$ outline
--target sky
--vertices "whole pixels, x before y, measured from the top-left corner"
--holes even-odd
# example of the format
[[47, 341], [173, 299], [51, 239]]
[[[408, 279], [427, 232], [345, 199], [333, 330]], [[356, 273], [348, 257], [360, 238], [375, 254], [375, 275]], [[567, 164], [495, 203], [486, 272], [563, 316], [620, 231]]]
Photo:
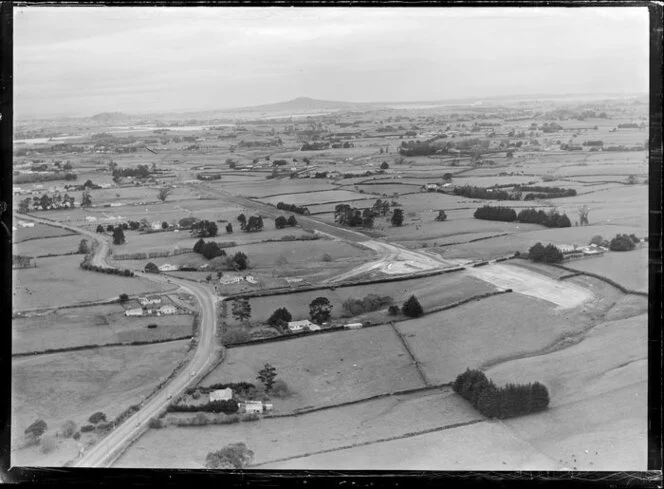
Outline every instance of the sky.
[[434, 101], [457, 98], [511, 95], [579, 93], [646, 93], [648, 89], [648, 12], [646, 8], [398, 8], [197, 7], [193, 8], [140, 7], [15, 7], [14, 11], [14, 118], [90, 116], [100, 112], [145, 113], [233, 108], [279, 102], [302, 96], [327, 100], [358, 102]]

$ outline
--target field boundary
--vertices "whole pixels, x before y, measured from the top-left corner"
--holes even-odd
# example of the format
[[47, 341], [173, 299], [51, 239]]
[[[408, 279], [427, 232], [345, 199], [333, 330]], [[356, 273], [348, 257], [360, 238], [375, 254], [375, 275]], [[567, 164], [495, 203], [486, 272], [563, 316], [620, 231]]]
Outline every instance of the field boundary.
[[629, 289], [608, 278], [601, 275], [597, 274], [591, 272], [581, 271], [558, 264], [552, 264], [554, 267], [565, 270], [572, 273], [571, 275], [559, 278], [561, 280], [564, 278], [569, 278], [572, 276], [585, 275], [605, 282], [617, 288], [622, 292], [626, 294], [636, 295], [648, 298], [649, 294], [646, 292], [642, 292]]
[[390, 322], [389, 324], [391, 328], [397, 336], [403, 346], [409, 355], [412, 361], [412, 363], [416, 368], [420, 377], [426, 386], [430, 386], [431, 384], [425, 374], [418, 359], [411, 350], [408, 344], [396, 327], [395, 328], [394, 322]]
[[95, 349], [108, 347], [131, 346], [140, 346], [180, 341], [194, 337], [190, 334], [181, 337], [150, 341], [145, 341], [123, 342], [109, 343], [98, 345], [84, 345], [80, 346], [55, 349], [50, 349], [32, 352], [16, 353], [12, 353], [12, 357], [22, 357], [62, 353], [85, 350]]
[[[273, 337], [265, 338], [225, 345], [225, 348], [230, 349], [252, 345], [283, 341], [342, 331], [351, 329], [341, 326], [333, 326], [335, 327], [326, 328], [316, 331], [301, 333], [281, 335]], [[425, 312], [423, 315], [435, 313], [460, 306], [464, 304], [493, 296], [512, 292], [512, 289], [505, 289], [477, 295], [441, 306], [437, 307]], [[394, 319], [387, 322], [364, 325], [361, 329], [384, 326], [393, 325], [393, 323], [407, 321], [413, 318], [405, 317], [401, 319]]]
[[232, 294], [228, 296], [223, 300], [232, 300], [236, 299], [282, 295], [291, 294], [295, 292], [302, 292], [322, 290], [334, 290], [338, 288], [344, 288], [356, 286], [412, 280], [464, 270], [464, 266], [455, 266], [448, 268], [421, 273], [417, 275], [413, 275], [394, 277], [387, 277], [378, 279], [347, 282], [342, 283], [338, 285], [332, 285], [301, 287], [296, 290], [290, 289], [282, 289], [284, 290], [275, 289], [245, 293]]
[[310, 456], [342, 450], [379, 443], [414, 437], [422, 435], [470, 425], [485, 422], [485, 419], [477, 419], [475, 420], [432, 428], [415, 432], [411, 432], [401, 435], [364, 442], [357, 443], [340, 447], [322, 450], [289, 457], [282, 458], [256, 464], [250, 465], [249, 468], [263, 466], [268, 464], [281, 462], [301, 458], [305, 458]]
[[294, 417], [321, 411], [354, 405], [394, 396], [412, 394], [422, 392], [437, 390], [445, 388], [451, 388], [452, 383], [442, 383], [444, 384], [433, 385], [429, 385], [422, 387], [398, 391], [379, 394], [364, 398], [316, 407], [308, 408], [303, 408], [299, 410], [295, 410], [290, 413], [268, 415], [263, 417], [265, 419], [277, 418]]

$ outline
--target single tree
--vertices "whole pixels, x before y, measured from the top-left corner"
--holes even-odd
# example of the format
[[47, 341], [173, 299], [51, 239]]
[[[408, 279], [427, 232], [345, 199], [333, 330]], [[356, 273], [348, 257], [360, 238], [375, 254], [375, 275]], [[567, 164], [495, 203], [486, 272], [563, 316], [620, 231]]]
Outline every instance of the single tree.
[[39, 419], [32, 423], [24, 432], [27, 435], [35, 440], [40, 438], [48, 428], [47, 423], [43, 420]]
[[268, 320], [267, 319], [268, 324], [279, 329], [283, 329], [292, 320], [292, 316], [288, 310], [284, 306], [275, 310]]
[[130, 299], [129, 298], [128, 294], [124, 293], [123, 293], [119, 295], [119, 302], [126, 302]]
[[386, 170], [384, 169], [389, 169], [389, 164], [385, 161], [383, 161], [380, 167], [381, 169]]
[[92, 205], [92, 199], [90, 194], [88, 190], [84, 191], [83, 190], [81, 201], [81, 207], [88, 207]]
[[396, 316], [399, 314], [400, 310], [398, 306], [396, 305], [390, 305], [388, 308], [388, 314], [391, 316]]
[[638, 183], [638, 180], [636, 176], [636, 175], [632, 175], [634, 174], [628, 176], [626, 184], [633, 185]]
[[248, 268], [248, 259], [246, 254], [242, 252], [238, 251], [232, 258], [231, 262], [233, 267], [237, 270], [244, 270]]
[[104, 227], [100, 224], [99, 224], [96, 229], [96, 232], [99, 233], [104, 233]]
[[266, 393], [269, 393], [272, 388], [273, 383], [276, 376], [276, 369], [267, 362], [262, 369], [258, 373], [257, 380], [261, 381], [265, 387]]
[[169, 224], [165, 221], [164, 220], [161, 224], [161, 228], [164, 230], [168, 229], [169, 228]]
[[230, 234], [231, 233], [233, 233], [233, 228], [231, 223], [229, 222], [226, 226], [226, 232]]
[[79, 244], [78, 249], [78, 253], [84, 254], [88, 254], [90, 252], [90, 248], [86, 239], [82, 239]]
[[275, 225], [277, 229], [283, 229], [287, 224], [287, 219], [283, 216], [278, 216], [275, 220]]
[[422, 315], [424, 311], [421, 305], [415, 296], [411, 295], [409, 299], [404, 303], [402, 307], [402, 311], [406, 316], [411, 317], [418, 317]]
[[391, 218], [391, 222], [393, 226], [401, 226], [403, 223], [404, 218], [403, 214], [403, 210], [398, 208], [393, 210], [393, 214]]
[[68, 420], [63, 423], [58, 434], [60, 436], [64, 438], [68, 438], [72, 437], [77, 430], [77, 426], [74, 421]]
[[174, 190], [170, 187], [163, 187], [158, 190], [157, 196], [163, 203], [167, 198], [173, 191]]
[[124, 243], [125, 243], [125, 238], [124, 233], [120, 225], [113, 230], [113, 243], [116, 245], [120, 245]]
[[112, 233], [114, 230], [114, 226], [112, 224], [108, 224], [106, 228], [106, 231]]
[[244, 443], [234, 443], [228, 445], [216, 452], [211, 452], [207, 454], [205, 466], [209, 469], [241, 469], [247, 467], [253, 460], [254, 452], [248, 449]]
[[287, 220], [287, 225], [293, 227], [297, 225], [297, 221], [294, 215], [291, 215]]
[[436, 218], [434, 219], [437, 221], [445, 221], [447, 218], [446, 214], [444, 210], [439, 210], [439, 212]]
[[144, 270], [147, 273], [159, 273], [159, 269], [157, 265], [152, 262], [150, 262], [146, 264]]
[[107, 420], [105, 413], [101, 412], [97, 412], [95, 413], [89, 417], [88, 421], [93, 424], [97, 424], [101, 422], [106, 422]]
[[310, 312], [310, 316], [313, 322], [319, 325], [329, 320], [333, 306], [327, 298], [323, 297], [317, 297], [310, 303], [309, 308]]
[[241, 230], [244, 230], [245, 227], [247, 222], [246, 216], [242, 213], [239, 215], [238, 215], [237, 219], [240, 223], [241, 227]]
[[251, 316], [251, 305], [247, 298], [241, 298], [233, 301], [232, 310], [232, 316], [237, 320], [242, 322], [249, 319]]
[[579, 217], [580, 215], [579, 224], [580, 226], [589, 225], [588, 216], [590, 210], [588, 206], [587, 205], [583, 205], [578, 209]]

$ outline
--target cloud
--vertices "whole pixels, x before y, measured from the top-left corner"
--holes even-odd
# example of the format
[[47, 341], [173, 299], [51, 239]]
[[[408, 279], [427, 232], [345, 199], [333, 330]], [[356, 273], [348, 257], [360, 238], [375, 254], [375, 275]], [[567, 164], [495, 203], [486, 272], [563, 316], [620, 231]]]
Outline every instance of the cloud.
[[48, 114], [69, 106], [78, 111], [120, 110], [134, 112], [162, 107], [166, 111], [182, 104], [207, 108], [258, 104], [306, 94], [313, 97], [354, 100], [416, 100], [473, 96], [473, 91], [500, 94], [531, 90], [536, 92], [595, 91], [600, 87], [606, 91], [647, 90], [648, 56], [648, 10], [641, 8], [493, 8], [489, 9], [417, 8], [160, 8], [24, 7], [15, 9], [15, 105], [17, 113]]

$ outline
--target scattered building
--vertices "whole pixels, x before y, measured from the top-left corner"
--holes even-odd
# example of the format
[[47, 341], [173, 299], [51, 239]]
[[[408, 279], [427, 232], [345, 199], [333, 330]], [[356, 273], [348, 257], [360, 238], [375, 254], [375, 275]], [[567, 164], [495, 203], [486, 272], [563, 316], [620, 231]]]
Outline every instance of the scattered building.
[[245, 276], [245, 280], [250, 283], [253, 284], [258, 284], [258, 282], [254, 277], [249, 275], [250, 276]]
[[132, 309], [127, 309], [125, 312], [125, 316], [143, 316], [144, 312], [142, 308], [134, 308]]
[[177, 309], [174, 305], [168, 304], [165, 305], [162, 305], [158, 310], [160, 314], [164, 314], [169, 315], [177, 313]]
[[306, 320], [294, 321], [288, 322], [288, 328], [291, 332], [295, 332], [304, 330], [306, 328], [311, 330], [311, 326], [316, 326], [311, 321], [304, 319]]
[[161, 272], [172, 271], [176, 271], [180, 268], [176, 265], [166, 263], [158, 267], [158, 268]]
[[233, 392], [231, 388], [227, 388], [225, 389], [221, 389], [210, 392], [209, 397], [210, 401], [232, 400], [233, 396]]
[[258, 414], [262, 413], [264, 409], [262, 401], [246, 401], [240, 405], [243, 406], [245, 414]]
[[350, 323], [343, 326], [346, 328], [351, 329], [359, 329], [363, 327], [362, 323]]
[[162, 301], [161, 297], [157, 296], [141, 296], [143, 297], [139, 297], [138, 302], [143, 306], [149, 305], [152, 304], [160, 304]]

